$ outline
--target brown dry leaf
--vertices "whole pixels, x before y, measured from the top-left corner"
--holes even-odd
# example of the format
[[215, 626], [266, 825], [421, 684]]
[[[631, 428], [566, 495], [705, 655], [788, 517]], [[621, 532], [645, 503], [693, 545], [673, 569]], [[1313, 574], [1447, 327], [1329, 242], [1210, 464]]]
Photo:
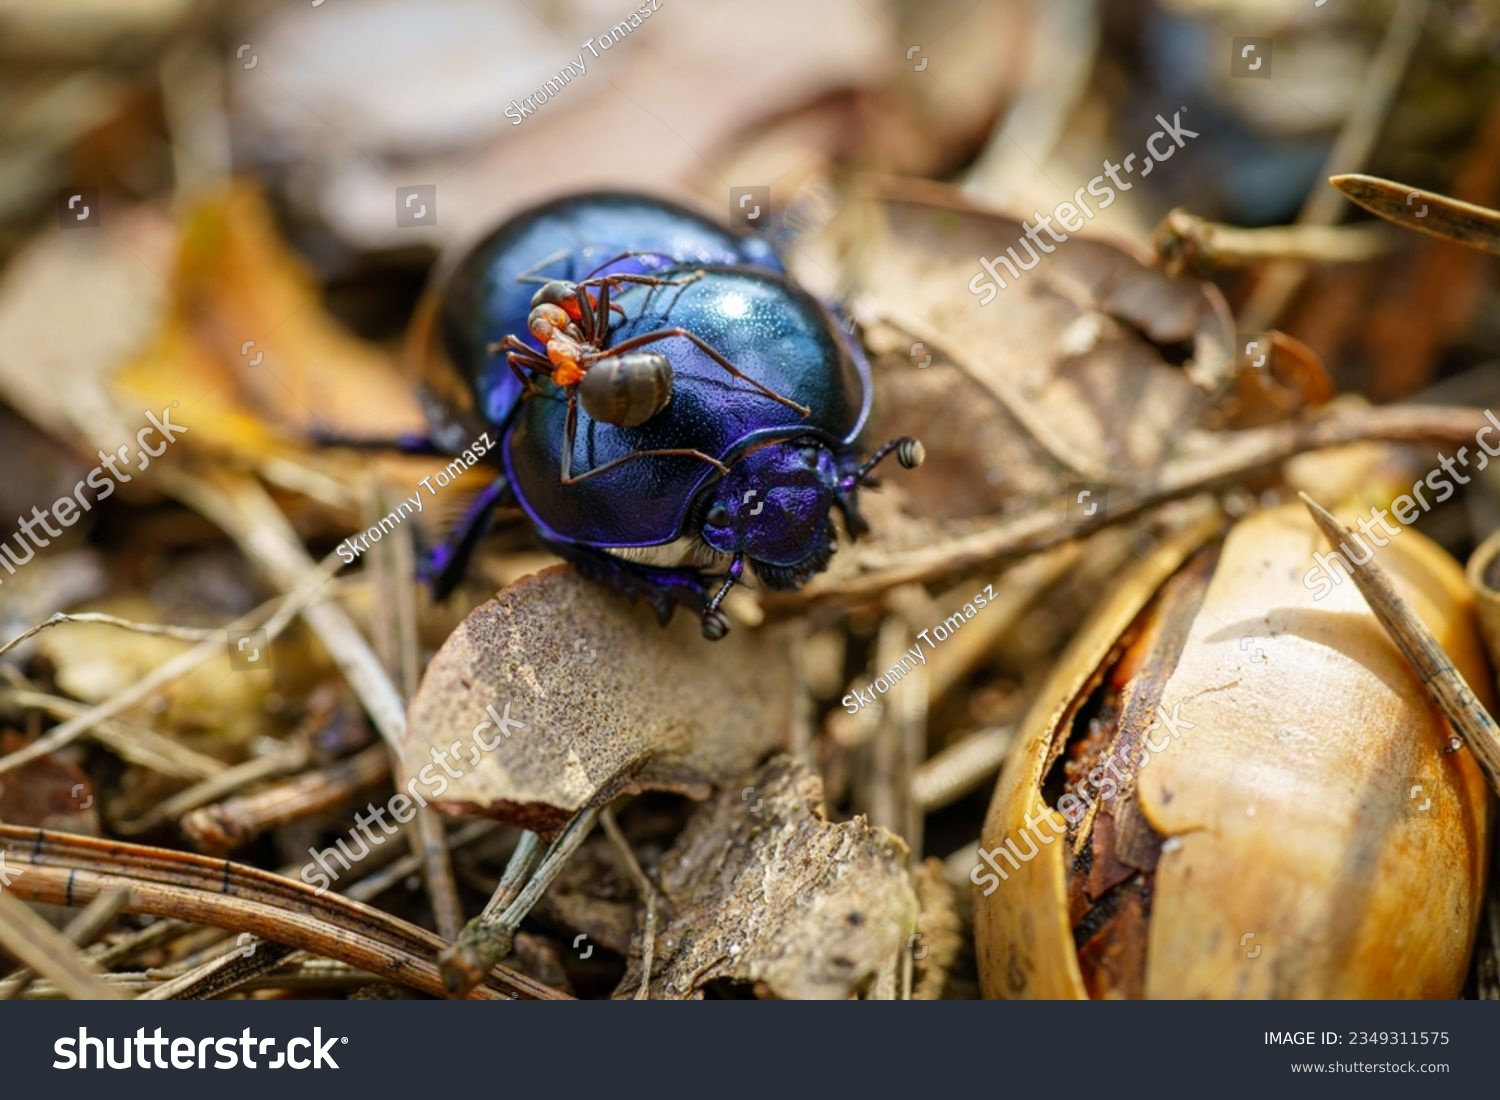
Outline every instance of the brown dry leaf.
[[195, 207], [182, 230], [170, 317], [147, 349], [120, 372], [118, 383], [150, 405], [179, 400], [192, 445], [257, 459], [288, 446], [283, 433], [305, 434], [320, 429], [361, 437], [386, 438], [426, 428], [415, 395], [389, 355], [345, 330], [323, 308], [320, 290], [303, 264], [283, 242], [257, 190], [239, 185], [207, 198]]
[[140, 403], [122, 404], [111, 391], [108, 379], [115, 368], [144, 344], [168, 312], [171, 226], [158, 210], [148, 207], [128, 207], [113, 211], [108, 230], [53, 231], [35, 236], [26, 251], [11, 261], [0, 284], [0, 396], [28, 420], [57, 438], [76, 442], [92, 467], [95, 448], [113, 449], [132, 438], [143, 422]]
[[[458, 774], [445, 788], [429, 787], [430, 800], [449, 812], [485, 815], [551, 836], [582, 808], [601, 805], [620, 794], [665, 789], [704, 799], [714, 784], [741, 774], [787, 740], [792, 721], [794, 672], [780, 632], [739, 629], [717, 644], [703, 641], [695, 617], [680, 614], [663, 630], [645, 607], [629, 604], [605, 588], [562, 566], [522, 579], [473, 611], [429, 664], [412, 704], [403, 756], [407, 777], [434, 767], [434, 753], [460, 745]], [[513, 722], [504, 738], [490, 712]]]
[[[947, 532], [962, 527], [965, 519], [1058, 506], [1068, 484], [1085, 480], [1118, 484], [1151, 473], [1202, 419], [1231, 366], [1232, 321], [1220, 294], [1209, 284], [1171, 279], [1110, 242], [1080, 236], [1069, 240], [985, 304], [969, 288], [982, 256], [994, 257], [1025, 235], [1018, 221], [974, 207], [952, 189], [928, 182], [875, 179], [866, 182], [793, 264], [805, 282], [845, 296], [865, 327], [876, 380], [875, 406], [867, 436], [872, 442], [907, 433], [923, 439], [928, 455], [923, 469], [888, 477], [888, 500], [871, 506], [881, 547], [919, 546], [935, 537], [934, 520]], [[840, 286], [828, 285], [833, 270], [841, 272]]]
[[[861, 818], [832, 824], [825, 816], [822, 781], [798, 761], [780, 754], [697, 810], [659, 867], [656, 882], [671, 906], [656, 933], [650, 993], [653, 998], [696, 998], [709, 983], [722, 980], [757, 983], [765, 994], [785, 999], [840, 999], [863, 992], [878, 972], [901, 950], [916, 925], [917, 903], [906, 871], [907, 849], [903, 840]], [[642, 940], [638, 933], [628, 971], [615, 996], [633, 996], [640, 985]]]
[[[89, 776], [79, 768], [56, 755], [45, 755], [0, 777], [0, 822], [93, 836], [100, 835], [99, 813]], [[0, 731], [0, 754], [8, 754], [22, 750], [30, 744], [29, 740], [12, 731]]]

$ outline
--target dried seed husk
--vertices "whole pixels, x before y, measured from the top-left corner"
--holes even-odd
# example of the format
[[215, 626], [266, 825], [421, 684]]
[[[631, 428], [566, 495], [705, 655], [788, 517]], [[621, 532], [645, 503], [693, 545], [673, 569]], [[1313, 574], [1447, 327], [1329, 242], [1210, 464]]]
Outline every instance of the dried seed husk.
[[[1484, 778], [1469, 753], [1443, 754], [1450, 729], [1349, 580], [1315, 601], [1303, 578], [1325, 546], [1307, 514], [1293, 504], [1241, 520], [1225, 538], [1166, 543], [1123, 580], [1069, 647], [1024, 723], [1016, 754], [1002, 775], [980, 842], [1006, 879], [976, 865], [976, 939], [982, 989], [990, 997], [1385, 998], [1457, 996], [1465, 977], [1481, 903], [1490, 805]], [[1493, 695], [1462, 571], [1439, 547], [1407, 529], [1378, 551], [1382, 564], [1469, 681]], [[1093, 804], [1073, 826], [1053, 805], [1111, 751], [1127, 764], [1111, 798], [1096, 779]], [[1160, 708], [1178, 718], [1180, 737], [1157, 728], [1147, 754], [1134, 751]], [[1008, 838], [1021, 861], [998, 855]]]

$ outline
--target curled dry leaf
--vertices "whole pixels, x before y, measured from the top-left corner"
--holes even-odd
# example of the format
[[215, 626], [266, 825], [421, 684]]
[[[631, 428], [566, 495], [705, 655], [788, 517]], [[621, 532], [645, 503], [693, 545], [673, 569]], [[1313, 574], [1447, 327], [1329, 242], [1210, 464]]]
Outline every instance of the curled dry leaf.
[[[715, 980], [757, 983], [770, 995], [787, 999], [845, 998], [861, 992], [906, 943], [917, 922], [917, 901], [906, 872], [907, 848], [901, 839], [861, 817], [840, 824], [826, 820], [821, 780], [793, 758], [779, 755], [697, 810], [661, 864], [657, 881], [671, 908], [657, 932], [650, 995], [665, 998], [694, 997]], [[642, 940], [638, 934], [629, 969], [615, 995], [632, 996], [640, 985]]]
[[522, 579], [471, 613], [432, 660], [413, 701], [403, 756], [406, 776], [448, 778], [434, 767], [435, 754], [460, 746], [457, 774], [444, 788], [429, 787], [429, 800], [451, 812], [481, 814], [552, 836], [582, 808], [601, 805], [620, 794], [662, 789], [707, 798], [712, 785], [742, 774], [787, 739], [792, 721], [793, 672], [784, 639], [774, 631], [736, 630], [716, 645], [704, 643], [694, 617], [681, 615], [663, 630], [644, 606], [633, 606], [565, 566]]
[[989, 298], [970, 289], [983, 257], [1002, 255], [1026, 237], [1021, 222], [974, 206], [952, 189], [922, 181], [869, 180], [793, 262], [804, 282], [847, 300], [865, 328], [876, 378], [876, 398], [868, 438], [915, 434], [926, 444], [927, 461], [921, 470], [888, 478], [889, 497], [908, 516], [905, 523], [882, 516], [875, 533], [883, 547], [923, 545], [934, 537], [934, 520], [948, 530], [971, 518], [1055, 505], [1067, 484], [1081, 480], [1117, 483], [1156, 468], [1185, 434], [1200, 423], [1231, 370], [1232, 321], [1220, 294], [1209, 283], [1171, 279], [1115, 244], [1085, 237], [1072, 238], [1015, 278]]

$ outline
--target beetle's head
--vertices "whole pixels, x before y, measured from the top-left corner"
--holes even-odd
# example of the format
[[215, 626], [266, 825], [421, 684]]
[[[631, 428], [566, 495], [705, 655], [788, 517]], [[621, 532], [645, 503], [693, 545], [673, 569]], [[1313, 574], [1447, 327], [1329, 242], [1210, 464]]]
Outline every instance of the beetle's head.
[[796, 589], [827, 567], [836, 546], [836, 533], [829, 513], [835, 504], [843, 511], [854, 536], [865, 529], [854, 507], [855, 491], [881, 459], [895, 450], [903, 466], [913, 468], [923, 460], [921, 444], [907, 437], [886, 443], [867, 462], [857, 465], [851, 452], [837, 451], [821, 440], [803, 437], [764, 444], [742, 456], [716, 484], [699, 535], [710, 548], [733, 558], [724, 582], [703, 613], [703, 631], [710, 638], [722, 637], [728, 625], [717, 609], [730, 588], [740, 579], [747, 559], [760, 581], [772, 589]]

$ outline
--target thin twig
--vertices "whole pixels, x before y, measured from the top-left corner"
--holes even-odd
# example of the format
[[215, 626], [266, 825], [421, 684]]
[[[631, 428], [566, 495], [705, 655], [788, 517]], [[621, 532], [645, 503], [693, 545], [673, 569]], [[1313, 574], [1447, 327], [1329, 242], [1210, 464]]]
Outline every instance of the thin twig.
[[654, 960], [655, 932], [659, 916], [658, 891], [638, 862], [611, 809], [606, 808], [600, 816], [600, 825], [621, 856], [635, 884], [645, 910], [642, 953], [643, 967], [641, 984], [635, 995], [634, 1000], [649, 999], [650, 976]]
[[[130, 893], [128, 889], [122, 889], [98, 896], [63, 928], [63, 936], [78, 948], [86, 948], [98, 938], [113, 922], [129, 901]], [[21, 997], [35, 978], [35, 972], [26, 967], [8, 976], [4, 982], [0, 982], [0, 1001]], [[92, 960], [85, 960], [90, 965], [98, 965]]]
[[[24, 748], [0, 758], [0, 774], [57, 751], [101, 722], [145, 701], [163, 688], [226, 650], [229, 629], [248, 630], [263, 627], [268, 639], [274, 638], [288, 625], [298, 606], [298, 595], [272, 600], [230, 624], [228, 628], [157, 667], [130, 686], [56, 727]], [[311, 592], [300, 597], [310, 598]]]
[[156, 636], [164, 636], [186, 641], [222, 640], [225, 636], [224, 629], [189, 628], [169, 625], [142, 623], [103, 613], [85, 613], [71, 614], [58, 612], [49, 619], [29, 629], [0, 647], [0, 657], [46, 629], [66, 623], [93, 624], [108, 625], [138, 633]]
[[[1434, 702], [1439, 706], [1455, 731], [1470, 748], [1496, 792], [1500, 794], [1500, 728], [1433, 635], [1391, 583], [1383, 568], [1376, 564], [1373, 553], [1362, 564], [1351, 554], [1347, 555], [1353, 579], [1376, 616], [1420, 678]], [[1304, 491], [1299, 495], [1334, 551], [1340, 543], [1358, 537]]]
[[32, 876], [24, 874], [5, 890], [0, 890], [0, 949], [35, 972], [53, 979], [70, 998], [84, 1000], [120, 1000], [122, 995], [102, 981], [78, 953], [73, 943], [44, 920], [21, 900]]
[[[257, 868], [182, 852], [0, 824], [0, 841], [15, 845], [6, 856], [23, 871], [5, 891], [19, 899], [56, 904], [85, 904], [101, 893], [127, 886], [132, 892], [128, 910], [244, 932], [383, 975], [385, 979], [434, 996], [444, 995], [444, 986], [434, 956], [446, 943], [434, 934], [381, 911], [330, 893], [320, 895], [310, 886]], [[496, 965], [472, 989], [476, 995], [487, 998], [514, 996], [555, 1000], [566, 996], [518, 972]]]
[[549, 847], [531, 875], [513, 895], [502, 911], [495, 913], [494, 898], [483, 914], [468, 923], [454, 943], [439, 956], [445, 987], [450, 996], [461, 996], [497, 962], [510, 953], [517, 928], [592, 829], [599, 815], [599, 808], [589, 808], [578, 812]]
[[1079, 523], [1059, 514], [1059, 509], [1039, 505], [1013, 515], [1005, 515], [991, 525], [934, 545], [896, 551], [874, 549], [853, 552], [859, 571], [848, 577], [816, 583], [799, 592], [767, 593], [760, 598], [768, 609], [797, 612], [811, 603], [846, 603], [879, 597], [899, 584], [929, 582], [1049, 549], [1136, 516], [1168, 502], [1234, 484], [1304, 452], [1371, 440], [1418, 443], [1461, 443], [1473, 440], [1475, 432], [1487, 424], [1481, 409], [1437, 406], [1392, 406], [1328, 412], [1309, 419], [1202, 437], [1200, 449], [1175, 457], [1134, 484], [1111, 487], [1109, 505], [1093, 519]]
[[[406, 703], [370, 645], [351, 618], [322, 591], [337, 566], [337, 555], [330, 555], [321, 568], [312, 561], [287, 518], [257, 481], [243, 476], [224, 476], [211, 481], [167, 468], [161, 476], [169, 491], [228, 533], [257, 568], [277, 587], [292, 592], [313, 588], [300, 613], [339, 666], [399, 766], [406, 727]], [[419, 811], [415, 842], [423, 858], [423, 875], [434, 910], [449, 932], [457, 924], [458, 896], [441, 822], [426, 806]]]

